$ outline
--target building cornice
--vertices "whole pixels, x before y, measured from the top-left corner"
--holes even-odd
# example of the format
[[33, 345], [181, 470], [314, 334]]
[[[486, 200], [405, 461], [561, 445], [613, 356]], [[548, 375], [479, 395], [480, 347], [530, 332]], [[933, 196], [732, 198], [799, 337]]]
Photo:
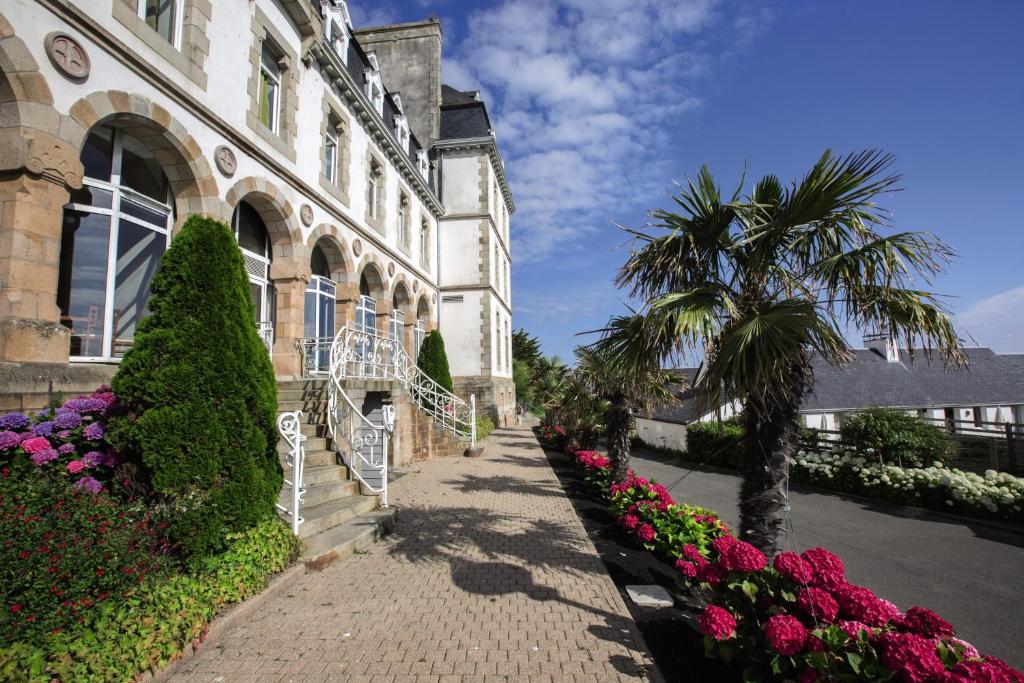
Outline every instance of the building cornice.
[[419, 195], [422, 201], [430, 206], [436, 219], [444, 215], [444, 207], [432, 189], [422, 177], [396, 139], [392, 130], [388, 127], [372, 105], [361, 88], [354, 81], [350, 72], [334, 51], [319, 40], [311, 43], [303, 60], [307, 62], [313, 58], [324, 72], [330, 85], [341, 94], [359, 118], [362, 123], [396, 168]]
[[[431, 275], [379, 238], [377, 231], [362, 225], [334, 205], [337, 201], [305, 182], [296, 174], [180, 87], [176, 83], [77, 7], [67, 0], [36, 0], [44, 7], [73, 26], [114, 58], [223, 137], [241, 151], [255, 159], [301, 195], [317, 203], [324, 211], [349, 227], [385, 254], [403, 264], [412, 273], [419, 273], [425, 284], [436, 291], [436, 286], [431, 284]], [[443, 217], [443, 207], [435, 197], [431, 207], [440, 207], [440, 212], [434, 214], [435, 218]]]
[[515, 213], [516, 207], [512, 197], [509, 183], [505, 173], [504, 166], [496, 140], [492, 135], [482, 137], [454, 139], [447, 139], [436, 141], [433, 146], [433, 150], [460, 150], [485, 149], [489, 156], [499, 178], [506, 204], [511, 215]]

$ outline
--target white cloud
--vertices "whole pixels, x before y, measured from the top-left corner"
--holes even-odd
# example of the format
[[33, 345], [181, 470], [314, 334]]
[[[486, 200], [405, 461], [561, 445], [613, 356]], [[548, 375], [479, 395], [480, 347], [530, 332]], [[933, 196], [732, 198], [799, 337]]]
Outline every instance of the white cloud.
[[652, 205], [664, 192], [671, 177], [682, 169], [675, 168], [669, 133], [682, 116], [702, 106], [701, 85], [713, 72], [718, 55], [735, 50], [737, 42], [750, 42], [770, 18], [763, 12], [740, 14], [725, 23], [720, 5], [733, 0], [679, 0], [670, 4], [659, 0], [506, 0], [470, 15], [461, 41], [448, 44], [444, 80], [461, 89], [480, 89], [491, 111], [519, 210], [514, 220], [513, 240], [517, 263], [523, 264], [585, 248], [587, 236]]
[[981, 300], [968, 307], [955, 318], [960, 329], [981, 345], [990, 347], [999, 352], [1024, 352], [1024, 285], [999, 293]]

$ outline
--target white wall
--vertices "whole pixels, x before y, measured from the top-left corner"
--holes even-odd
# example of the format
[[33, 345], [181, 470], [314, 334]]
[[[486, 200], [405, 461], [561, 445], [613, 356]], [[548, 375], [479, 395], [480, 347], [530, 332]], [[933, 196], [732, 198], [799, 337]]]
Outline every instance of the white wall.
[[638, 437], [647, 444], [682, 451], [686, 451], [686, 425], [642, 418], [636, 418], [635, 429]]
[[447, 294], [464, 297], [462, 302], [446, 302], [441, 298], [440, 328], [445, 341], [451, 376], [476, 376], [481, 374], [481, 366], [480, 359], [482, 340], [480, 329], [481, 323], [480, 314], [483, 292], [476, 290]]

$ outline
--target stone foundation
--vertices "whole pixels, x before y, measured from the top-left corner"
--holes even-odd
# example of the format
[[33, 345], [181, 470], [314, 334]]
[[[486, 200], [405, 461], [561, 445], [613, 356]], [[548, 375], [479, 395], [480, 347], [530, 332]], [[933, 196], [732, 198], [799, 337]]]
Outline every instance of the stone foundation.
[[475, 393], [478, 416], [490, 416], [498, 427], [511, 426], [515, 424], [515, 391], [514, 384], [511, 378], [481, 377], [453, 377], [454, 393], [468, 402]]
[[52, 399], [61, 398], [66, 399], [91, 392], [99, 386], [110, 382], [118, 366], [111, 364], [76, 364], [37, 363], [0, 362], [0, 412], [19, 410], [36, 410], [46, 407]]

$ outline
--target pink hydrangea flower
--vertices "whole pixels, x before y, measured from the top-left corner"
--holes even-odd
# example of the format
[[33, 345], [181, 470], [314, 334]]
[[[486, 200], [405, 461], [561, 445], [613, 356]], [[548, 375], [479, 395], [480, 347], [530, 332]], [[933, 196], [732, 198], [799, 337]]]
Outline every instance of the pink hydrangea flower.
[[816, 683], [819, 679], [819, 674], [816, 669], [809, 667], [799, 673], [796, 679], [797, 683]]
[[656, 535], [656, 531], [652, 525], [645, 523], [639, 526], [636, 531], [637, 537], [646, 542], [652, 541]]
[[80, 473], [82, 470], [86, 469], [86, 464], [80, 460], [74, 460], [66, 464], [66, 468], [69, 473], [76, 474]]
[[821, 547], [809, 549], [803, 553], [802, 557], [813, 569], [814, 575], [811, 583], [816, 586], [828, 590], [834, 590], [846, 583], [845, 574], [845, 567], [843, 563], [837, 556]]
[[873, 633], [871, 627], [861, 622], [853, 620], [840, 620], [835, 622], [837, 626], [843, 630], [849, 637], [856, 640], [859, 636], [860, 631], [869, 634]]
[[773, 561], [773, 566], [778, 573], [793, 582], [800, 585], [807, 585], [813, 580], [814, 574], [813, 567], [806, 561], [797, 554], [793, 552], [786, 551], [776, 555]]
[[734, 541], [726, 546], [720, 560], [724, 568], [730, 571], [736, 571], [749, 573], [763, 570], [767, 564], [767, 559], [763, 553], [750, 544], [743, 541]]
[[698, 580], [711, 586], [717, 586], [725, 577], [728, 573], [720, 563], [714, 563], [698, 564]]
[[697, 577], [698, 571], [697, 565], [684, 559], [681, 558], [676, 560], [675, 567], [685, 577], [692, 579]]
[[797, 592], [796, 601], [798, 608], [817, 622], [828, 624], [834, 621], [839, 611], [839, 605], [830, 593], [822, 589], [814, 587], [808, 587]]
[[891, 603], [879, 599], [873, 592], [866, 588], [852, 585], [845, 585], [836, 589], [833, 594], [844, 617], [865, 623], [871, 626], [882, 626], [899, 615], [899, 611]]
[[692, 544], [685, 544], [682, 549], [682, 553], [683, 557], [692, 562], [693, 562], [701, 558], [702, 556], [698, 548]]
[[963, 640], [954, 637], [949, 640], [949, 643], [953, 645], [960, 653], [964, 659], [973, 659], [978, 658], [981, 656], [978, 650], [971, 644]]
[[949, 638], [955, 635], [953, 627], [934, 612], [926, 608], [914, 606], [908, 609], [906, 613], [896, 618], [894, 622], [898, 628], [927, 638]]
[[32, 437], [22, 442], [21, 446], [25, 452], [30, 454], [45, 450], [51, 449], [52, 447], [49, 441], [44, 437]]
[[896, 673], [903, 682], [910, 683], [925, 683], [943, 676], [945, 671], [943, 664], [936, 652], [935, 642], [914, 634], [889, 632], [881, 634], [876, 640], [882, 648], [881, 663]]
[[767, 641], [776, 652], [783, 655], [794, 655], [800, 653], [804, 648], [808, 635], [808, 631], [798, 619], [788, 614], [780, 614], [769, 617], [764, 627], [764, 634]]
[[630, 530], [634, 530], [639, 524], [639, 519], [637, 515], [633, 514], [627, 514], [620, 517], [620, 522], [624, 528]]
[[698, 619], [699, 626], [702, 633], [716, 640], [720, 641], [728, 639], [735, 635], [736, 629], [735, 619], [729, 611], [719, 606], [711, 604], [707, 606]]

